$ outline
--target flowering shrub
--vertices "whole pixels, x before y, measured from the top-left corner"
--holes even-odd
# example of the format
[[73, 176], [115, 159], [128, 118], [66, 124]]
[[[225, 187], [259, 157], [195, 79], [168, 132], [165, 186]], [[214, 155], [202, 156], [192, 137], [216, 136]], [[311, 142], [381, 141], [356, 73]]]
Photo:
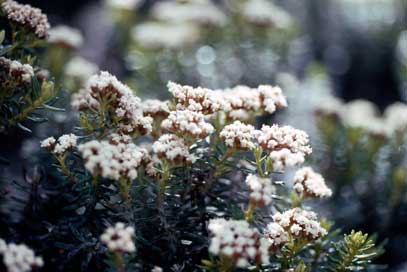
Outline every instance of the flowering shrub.
[[[292, 182], [282, 182], [284, 171], [303, 164], [312, 151], [307, 133], [289, 126], [256, 124], [257, 117], [271, 114], [288, 105], [281, 88], [263, 84], [255, 88], [240, 85], [226, 90], [214, 90], [168, 82], [168, 89], [172, 97], [169, 101], [143, 100], [135, 95], [132, 89], [107, 72], [103, 71], [84, 80], [83, 75], [71, 74], [77, 81], [78, 92], [72, 95], [71, 104], [77, 115], [77, 125], [70, 134], [50, 136], [39, 143], [47, 155], [41, 154], [41, 170], [25, 174], [26, 184], [15, 183], [9, 201], [10, 206], [22, 206], [20, 220], [13, 218], [13, 208], [5, 212], [1, 235], [9, 244], [0, 239], [0, 254], [7, 271], [27, 271], [44, 266], [47, 270], [84, 271], [88, 270], [107, 271], [233, 271], [237, 269], [264, 271], [349, 271], [366, 269], [381, 250], [367, 234], [352, 231], [341, 240], [329, 221], [318, 217], [309, 204], [332, 194], [323, 177], [307, 166], [298, 170]], [[19, 124], [26, 118], [36, 120], [31, 115], [36, 108], [50, 108], [52, 83], [37, 75], [33, 62], [27, 64], [22, 60], [33, 60], [25, 50], [46, 38], [49, 26], [45, 16], [37, 9], [8, 0], [0, 6], [12, 25], [11, 44], [2, 47], [0, 63], [3, 88], [12, 94], [5, 96], [3, 127]], [[268, 5], [263, 14], [258, 13], [261, 1], [250, 1], [242, 16], [258, 26], [273, 24], [270, 15], [273, 6]], [[76, 33], [71, 40], [62, 39], [69, 30], [62, 28], [54, 30], [48, 42], [74, 48], [81, 42]], [[198, 13], [189, 18], [201, 25], [212, 24], [221, 25], [226, 18], [218, 12], [210, 18]], [[153, 9], [160, 17], [175, 20], [164, 8]], [[43, 259], [26, 246], [13, 244], [17, 240], [29, 244]], [[62, 72], [55, 69], [55, 79], [60, 82]], [[189, 15], [185, 5], [177, 11]], [[27, 194], [25, 198], [16, 197], [20, 191]], [[97, 70], [91, 64], [86, 71]]]
[[24, 121], [29, 120], [35, 122], [41, 122], [47, 120], [43, 116], [39, 115], [38, 109], [56, 109], [50, 105], [54, 103], [53, 99], [55, 95], [53, 82], [49, 80], [46, 74], [37, 64], [34, 52], [39, 47], [40, 47], [48, 35], [49, 24], [46, 15], [42, 14], [41, 10], [34, 8], [29, 5], [22, 5], [14, 1], [9, 0], [0, 2], [0, 15], [4, 15], [8, 20], [11, 32], [1, 31], [0, 38], [0, 86], [1, 90], [0, 99], [0, 132], [4, 133], [9, 127], [18, 126], [24, 130], [29, 131], [23, 124]]

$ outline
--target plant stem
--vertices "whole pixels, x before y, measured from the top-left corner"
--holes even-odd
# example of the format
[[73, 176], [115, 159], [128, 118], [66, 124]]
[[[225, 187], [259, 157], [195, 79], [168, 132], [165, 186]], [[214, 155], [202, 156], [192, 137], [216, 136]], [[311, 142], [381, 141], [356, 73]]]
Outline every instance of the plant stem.
[[256, 204], [255, 204], [251, 202], [250, 202], [247, 210], [244, 212], [246, 221], [250, 223], [252, 223], [254, 219], [254, 213], [256, 209]]
[[125, 270], [125, 265], [123, 255], [122, 253], [116, 252], [114, 255], [114, 264], [117, 272], [124, 272]]

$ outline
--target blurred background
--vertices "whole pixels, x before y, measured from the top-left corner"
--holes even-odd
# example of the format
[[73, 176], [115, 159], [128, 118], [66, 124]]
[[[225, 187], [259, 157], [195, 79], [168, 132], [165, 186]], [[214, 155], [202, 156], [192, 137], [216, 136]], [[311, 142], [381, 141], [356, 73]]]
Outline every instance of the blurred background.
[[[88, 76], [100, 70], [107, 70], [129, 85], [143, 98], [168, 98], [166, 87], [168, 80], [191, 85], [222, 89], [242, 84], [254, 87], [260, 84], [280, 85], [288, 98], [289, 107], [276, 115], [266, 117], [262, 122], [287, 124], [306, 130], [310, 135], [314, 152], [310, 163], [324, 175], [335, 192], [331, 200], [313, 204], [325, 215], [347, 231], [354, 228], [377, 234], [380, 242], [385, 244], [386, 251], [378, 262], [389, 265], [388, 271], [407, 271], [407, 199], [406, 195], [407, 173], [406, 139], [407, 117], [407, 0], [213, 0], [183, 0], [175, 1], [123, 0], [87, 1], [34, 0], [20, 2], [39, 7], [46, 13], [53, 27], [43, 65], [50, 70], [62, 91], [61, 95], [66, 101], [79, 90]], [[68, 102], [60, 106], [67, 108], [66, 112], [50, 116], [51, 122], [35, 126], [33, 136], [15, 131], [15, 143], [1, 141], [0, 147], [11, 155], [9, 160], [19, 162], [1, 171], [3, 175], [17, 180], [22, 165], [29, 165], [39, 148], [38, 140], [50, 135], [59, 135], [72, 129], [76, 116], [70, 112]]]

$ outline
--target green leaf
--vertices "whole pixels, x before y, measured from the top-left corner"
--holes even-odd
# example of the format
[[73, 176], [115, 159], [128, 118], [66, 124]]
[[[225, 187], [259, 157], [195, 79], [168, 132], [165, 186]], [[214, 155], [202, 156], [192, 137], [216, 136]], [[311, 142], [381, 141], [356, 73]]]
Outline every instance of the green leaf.
[[4, 41], [5, 37], [5, 32], [6, 31], [2, 30], [0, 32], [0, 43], [1, 45]]
[[20, 123], [17, 123], [17, 127], [18, 127], [24, 131], [31, 134], [33, 132], [31, 130]]
[[65, 109], [52, 106], [48, 105], [44, 103], [42, 106], [47, 109], [53, 111], [61, 112], [65, 112]]

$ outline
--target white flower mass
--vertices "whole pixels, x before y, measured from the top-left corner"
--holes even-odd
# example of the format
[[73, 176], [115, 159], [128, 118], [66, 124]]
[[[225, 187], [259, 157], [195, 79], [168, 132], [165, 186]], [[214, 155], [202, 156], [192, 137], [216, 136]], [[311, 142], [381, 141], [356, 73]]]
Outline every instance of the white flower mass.
[[128, 253], [133, 253], [136, 249], [135, 245], [133, 241], [133, 238], [135, 231], [133, 227], [127, 226], [121, 222], [117, 222], [113, 227], [108, 227], [105, 231], [101, 236], [101, 240], [107, 247], [109, 251], [113, 252]]
[[250, 174], [246, 177], [246, 184], [248, 185], [250, 192], [250, 202], [256, 204], [257, 206], [261, 206], [268, 205], [272, 202], [272, 196], [275, 190], [274, 189], [270, 178], [262, 178], [256, 175]]
[[251, 125], [247, 125], [239, 121], [235, 121], [235, 122], [231, 124], [224, 127], [220, 133], [220, 137], [224, 140], [225, 144], [229, 147], [238, 149], [249, 150], [253, 149], [255, 146], [254, 140], [254, 136], [255, 128]]
[[296, 172], [294, 178], [294, 189], [297, 193], [306, 197], [317, 197], [321, 198], [325, 197], [329, 197], [332, 195], [332, 191], [327, 186], [324, 179], [321, 175], [317, 173], [310, 167], [303, 167]]
[[50, 137], [42, 141], [41, 142], [41, 147], [42, 147], [48, 150], [52, 153], [56, 155], [62, 155], [67, 151], [71, 149], [77, 145], [77, 136], [71, 133], [72, 134], [67, 134], [60, 136], [57, 141], [54, 137]]
[[7, 244], [4, 240], [0, 239], [0, 253], [3, 257], [3, 262], [6, 267], [8, 272], [27, 272], [33, 269], [43, 267], [44, 263], [42, 258], [35, 255], [34, 251], [30, 249], [30, 248], [23, 244], [17, 244], [11, 243]]
[[292, 236], [306, 238], [310, 240], [315, 240], [324, 236], [328, 233], [320, 224], [317, 220], [317, 215], [313, 212], [303, 210], [300, 208], [294, 208], [279, 214], [279, 212], [272, 216], [274, 222], [280, 225], [284, 230], [292, 235]]
[[270, 244], [266, 238], [262, 237], [257, 230], [250, 227], [249, 223], [244, 220], [228, 220], [221, 218], [217, 219], [211, 219], [208, 226], [211, 237], [209, 251], [212, 255], [225, 256], [231, 258], [237, 267], [244, 268], [249, 266], [252, 261], [259, 264], [269, 264], [269, 256], [268, 251]]

